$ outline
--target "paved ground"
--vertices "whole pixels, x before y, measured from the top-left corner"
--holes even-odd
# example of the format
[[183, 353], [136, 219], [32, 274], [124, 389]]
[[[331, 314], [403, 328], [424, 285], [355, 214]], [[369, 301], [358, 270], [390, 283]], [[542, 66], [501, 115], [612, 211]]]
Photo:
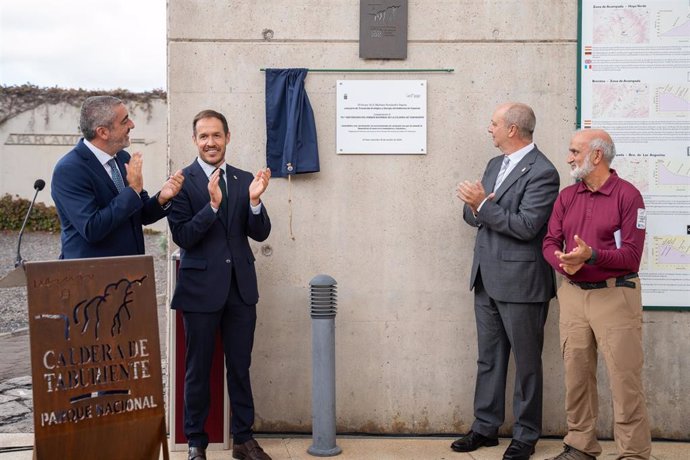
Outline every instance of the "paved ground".
[[1, 423], [0, 428], [3, 432], [10, 433], [34, 433], [33, 420], [32, 388], [30, 375], [24, 376], [11, 378], [0, 383], [0, 413]]
[[29, 344], [29, 339], [28, 328], [23, 328], [13, 332], [0, 334], [0, 349], [2, 354], [0, 360], [0, 382], [4, 382], [15, 377], [30, 376], [31, 372], [31, 367], [30, 360], [28, 356]]
[[[510, 442], [508, 439], [501, 439], [499, 447], [483, 448], [471, 453], [454, 453], [448, 447], [454, 438], [446, 437], [393, 438], [389, 437], [338, 437], [335, 444], [342, 449], [342, 453], [335, 458], [345, 460], [501, 460], [503, 452]], [[259, 442], [267, 453], [275, 460], [305, 460], [318, 458], [307, 453], [307, 449], [312, 445], [311, 437], [276, 437], [259, 437]], [[34, 438], [30, 435], [0, 435], [0, 460], [32, 460], [31, 446]], [[654, 442], [652, 460], [690, 460], [690, 443]], [[531, 460], [542, 460], [556, 455], [562, 451], [561, 440], [545, 439], [539, 442]], [[614, 443], [610, 441], [602, 442], [603, 452], [599, 460], [614, 460], [616, 456]], [[207, 451], [208, 460], [230, 460], [231, 454], [227, 451]], [[186, 452], [170, 452], [171, 460], [187, 460]]]

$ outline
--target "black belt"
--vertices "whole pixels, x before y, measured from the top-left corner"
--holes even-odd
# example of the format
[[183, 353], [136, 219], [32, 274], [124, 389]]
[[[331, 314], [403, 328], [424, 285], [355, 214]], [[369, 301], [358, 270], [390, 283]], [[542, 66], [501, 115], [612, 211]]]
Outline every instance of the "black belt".
[[[639, 277], [638, 276], [638, 273], [630, 273], [615, 278], [615, 287], [622, 287], [635, 288], [637, 283], [627, 280]], [[607, 281], [593, 282], [583, 282], [569, 281], [570, 284], [575, 285], [579, 287], [584, 290], [602, 289], [603, 288], [609, 287]]]

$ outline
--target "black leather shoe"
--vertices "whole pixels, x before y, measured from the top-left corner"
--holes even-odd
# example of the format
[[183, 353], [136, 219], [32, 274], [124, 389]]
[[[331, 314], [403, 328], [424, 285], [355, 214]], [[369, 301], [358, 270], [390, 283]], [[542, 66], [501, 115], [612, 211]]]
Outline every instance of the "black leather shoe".
[[206, 458], [205, 449], [200, 447], [189, 447], [188, 456], [188, 460], [206, 460]]
[[246, 442], [241, 444], [233, 444], [232, 457], [239, 460], [271, 460], [271, 457], [263, 451], [255, 439], [251, 439]]
[[498, 445], [498, 439], [487, 437], [473, 431], [471, 431], [464, 436], [458, 439], [451, 444], [451, 449], [457, 452], [470, 452], [482, 447], [489, 447]]
[[530, 456], [535, 453], [535, 446], [513, 439], [508, 447], [504, 453], [503, 460], [529, 460]]

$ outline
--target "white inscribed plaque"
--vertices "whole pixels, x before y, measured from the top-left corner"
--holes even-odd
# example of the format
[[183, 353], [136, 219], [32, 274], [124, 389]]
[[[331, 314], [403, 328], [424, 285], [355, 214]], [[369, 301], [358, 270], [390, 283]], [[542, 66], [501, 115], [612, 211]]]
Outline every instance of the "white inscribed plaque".
[[337, 104], [336, 152], [340, 154], [427, 154], [427, 80], [337, 80]]

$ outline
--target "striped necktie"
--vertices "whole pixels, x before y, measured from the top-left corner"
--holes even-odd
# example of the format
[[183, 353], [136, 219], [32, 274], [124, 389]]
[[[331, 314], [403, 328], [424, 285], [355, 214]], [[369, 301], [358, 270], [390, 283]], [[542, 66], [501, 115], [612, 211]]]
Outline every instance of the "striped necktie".
[[506, 174], [506, 172], [510, 163], [510, 160], [508, 156], [504, 156], [504, 160], [503, 161], [499, 172], [496, 180], [495, 185], [493, 190], [496, 191], [499, 187], [505, 178]]
[[115, 185], [118, 192], [119, 193], [123, 191], [125, 187], [124, 181], [117, 164], [115, 158], [111, 158], [107, 163], [108, 163], [111, 169], [111, 177]]

